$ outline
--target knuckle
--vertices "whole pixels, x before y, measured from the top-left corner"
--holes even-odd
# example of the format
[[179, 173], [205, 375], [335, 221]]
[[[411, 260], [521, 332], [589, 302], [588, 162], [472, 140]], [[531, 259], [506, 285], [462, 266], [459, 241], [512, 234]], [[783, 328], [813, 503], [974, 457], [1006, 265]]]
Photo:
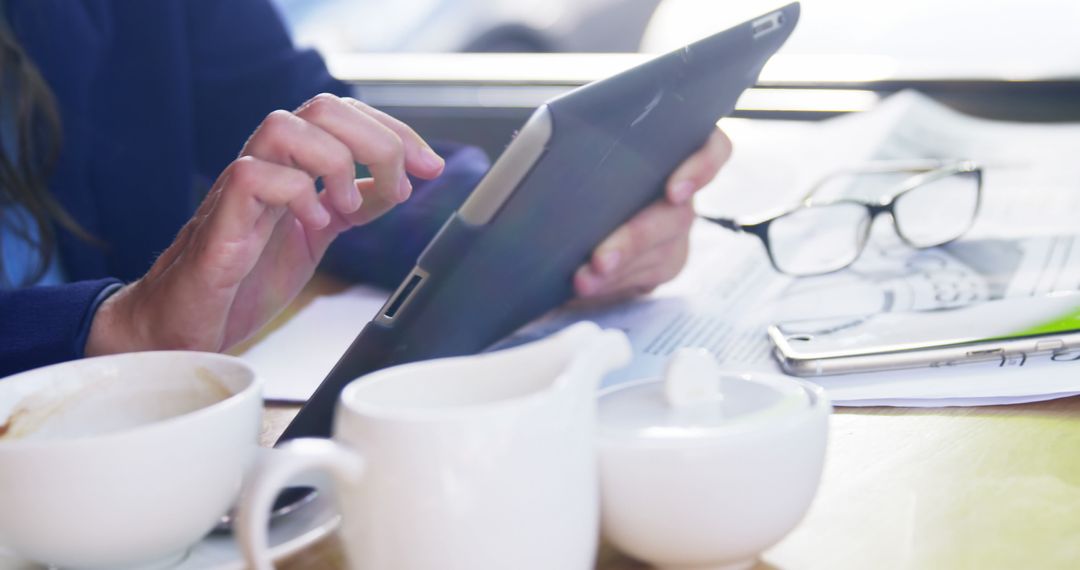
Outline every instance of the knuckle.
[[353, 97], [345, 97], [341, 99], [351, 105], [359, 109], [372, 109], [369, 105]]
[[295, 117], [291, 112], [279, 109], [268, 114], [259, 127], [258, 131], [265, 136], [272, 138], [280, 138], [291, 129]]
[[332, 111], [334, 107], [339, 103], [335, 96], [325, 93], [321, 93], [308, 101], [304, 107], [304, 113], [313, 120], [317, 121], [326, 118]]
[[313, 104], [319, 104], [323, 105], [336, 103], [339, 99], [337, 96], [327, 92], [323, 92], [318, 94], [311, 98], [310, 102]]
[[254, 186], [259, 178], [259, 165], [257, 159], [250, 156], [245, 156], [239, 158], [229, 165], [229, 169], [228, 178], [230, 182], [229, 188], [249, 188]]
[[404, 154], [404, 143], [400, 137], [388, 129], [386, 129], [385, 134], [378, 143], [374, 145], [372, 155], [375, 162], [396, 162], [402, 159]]
[[355, 162], [352, 152], [343, 144], [337, 144], [333, 152], [327, 155], [330, 162], [330, 167], [333, 171], [348, 175], [350, 178], [355, 176]]
[[279, 126], [283, 124], [287, 124], [292, 121], [294, 116], [293, 113], [283, 109], [277, 109], [267, 115], [263, 122], [264, 126]]
[[285, 187], [289, 193], [300, 192], [306, 192], [310, 191], [313, 197], [317, 195], [314, 192], [315, 179], [306, 172], [295, 169], [289, 169], [287, 183]]

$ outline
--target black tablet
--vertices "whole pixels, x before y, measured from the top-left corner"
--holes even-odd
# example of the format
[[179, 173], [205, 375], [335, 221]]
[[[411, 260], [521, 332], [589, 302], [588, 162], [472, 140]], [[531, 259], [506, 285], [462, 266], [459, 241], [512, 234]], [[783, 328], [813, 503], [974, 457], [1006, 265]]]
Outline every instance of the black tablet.
[[373, 320], [369, 322], [282, 435], [281, 441], [298, 437], [330, 436], [332, 415], [339, 394], [347, 383], [369, 372], [406, 362], [478, 352], [572, 297], [572, 275], [606, 236], [662, 194], [667, 177], [683, 160], [704, 144], [719, 119], [732, 111], [741, 93], [755, 83], [765, 62], [788, 38], [800, 14], [797, 2], [612, 76], [586, 85], [551, 100], [538, 108], [457, 212], [452, 215], [416, 261], [416, 265]]

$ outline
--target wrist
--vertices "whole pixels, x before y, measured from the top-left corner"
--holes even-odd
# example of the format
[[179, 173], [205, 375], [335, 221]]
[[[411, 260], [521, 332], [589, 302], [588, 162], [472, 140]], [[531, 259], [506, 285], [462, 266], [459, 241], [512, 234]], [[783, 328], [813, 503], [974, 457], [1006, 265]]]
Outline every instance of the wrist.
[[97, 356], [148, 349], [148, 345], [141, 341], [142, 335], [138, 334], [134, 312], [131, 308], [134, 284], [124, 286], [104, 300], [98, 307], [91, 323], [84, 351], [86, 357]]

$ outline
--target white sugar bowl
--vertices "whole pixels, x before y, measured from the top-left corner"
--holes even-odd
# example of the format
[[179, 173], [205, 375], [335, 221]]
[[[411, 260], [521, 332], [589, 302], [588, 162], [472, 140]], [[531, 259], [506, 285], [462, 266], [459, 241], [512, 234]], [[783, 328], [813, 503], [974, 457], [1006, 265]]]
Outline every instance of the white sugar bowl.
[[704, 349], [683, 349], [673, 359], [664, 378], [641, 380], [608, 388], [600, 393], [597, 439], [601, 470], [602, 526], [605, 538], [624, 553], [664, 569], [730, 569], [752, 567], [760, 553], [793, 529], [806, 512], [818, 487], [824, 461], [831, 406], [822, 389], [814, 384], [776, 374], [722, 372]]

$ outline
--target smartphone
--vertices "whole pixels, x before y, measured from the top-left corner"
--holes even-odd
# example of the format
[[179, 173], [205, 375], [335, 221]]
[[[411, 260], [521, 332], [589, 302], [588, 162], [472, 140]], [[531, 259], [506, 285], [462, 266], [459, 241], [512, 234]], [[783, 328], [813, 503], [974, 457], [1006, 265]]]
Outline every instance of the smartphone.
[[1070, 292], [1043, 296], [1003, 299], [954, 308], [915, 312], [894, 312], [855, 317], [793, 321], [774, 324], [767, 329], [775, 354], [785, 372], [799, 376], [816, 376], [913, 368], [950, 366], [992, 360], [1024, 359], [1032, 355], [1066, 353], [1080, 348], [1080, 293]]

